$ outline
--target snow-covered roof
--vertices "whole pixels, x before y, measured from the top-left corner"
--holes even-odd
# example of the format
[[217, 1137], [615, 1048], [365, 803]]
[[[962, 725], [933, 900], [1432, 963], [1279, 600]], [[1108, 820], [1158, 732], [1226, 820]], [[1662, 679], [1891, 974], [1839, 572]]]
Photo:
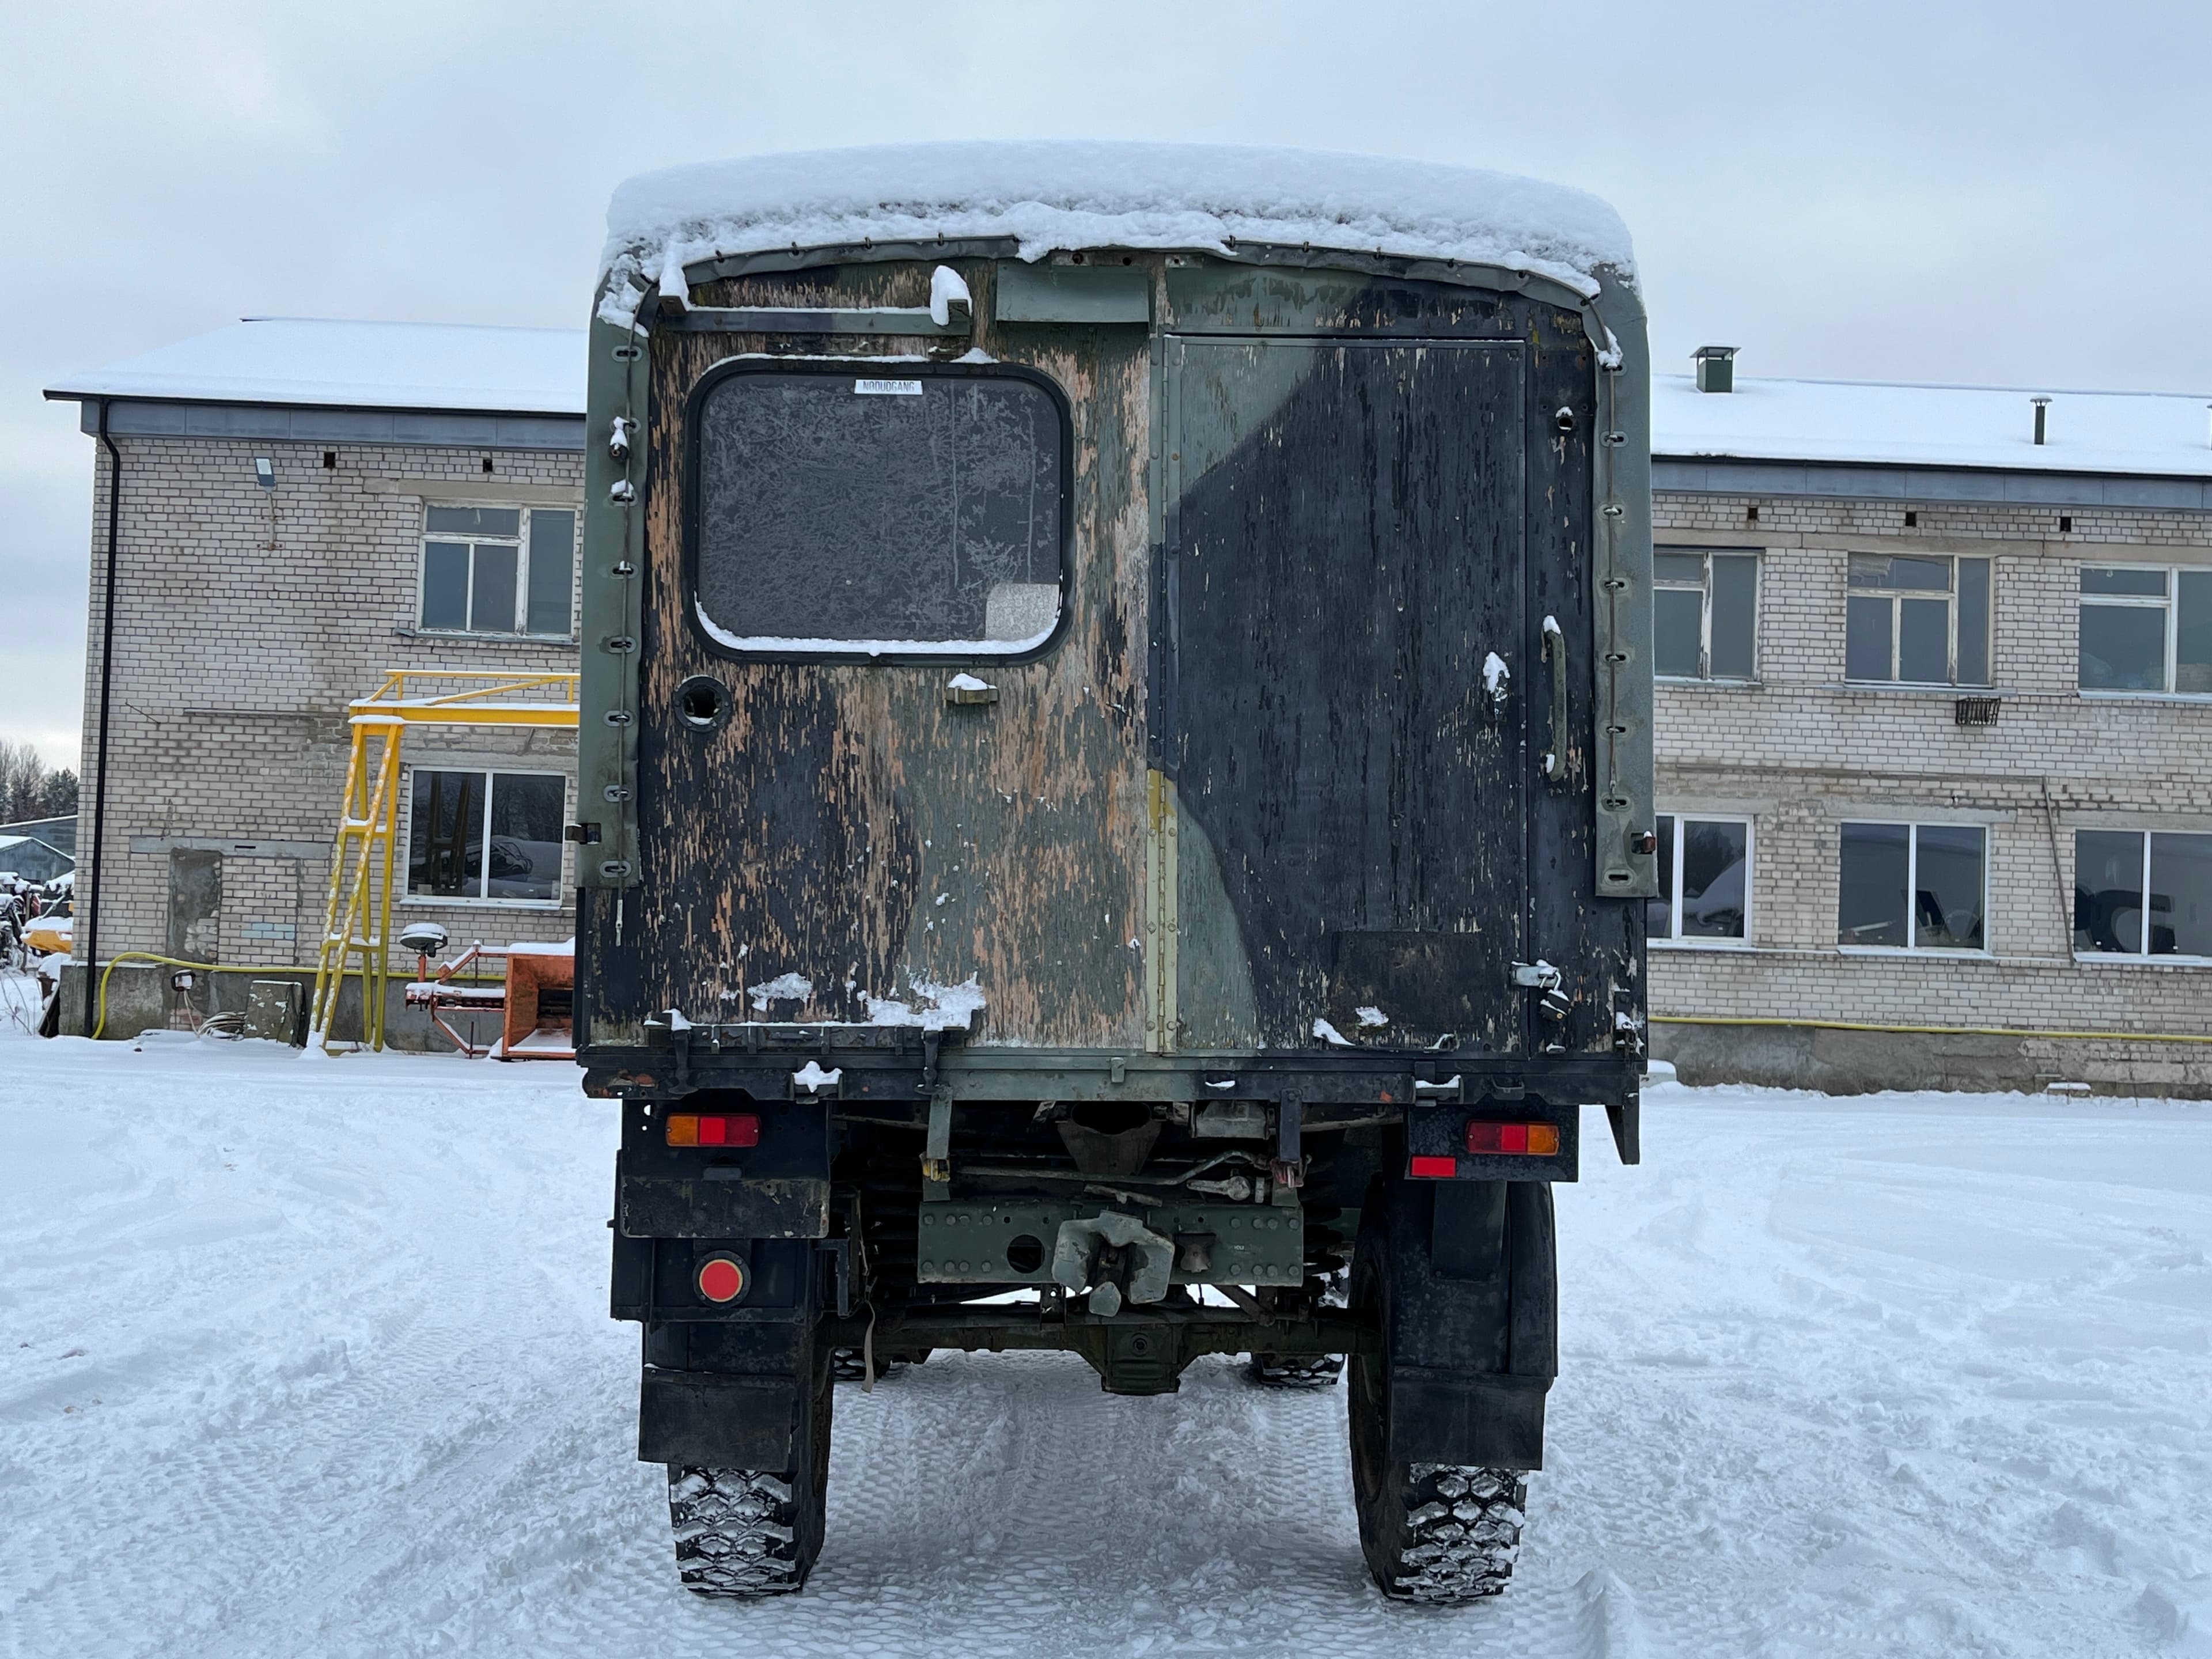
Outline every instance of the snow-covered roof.
[[[1728, 394], [1699, 393], [1687, 375], [1657, 374], [1652, 380], [1653, 454], [1666, 459], [1702, 459], [2212, 477], [2212, 396], [2172, 394], [1742, 378]], [[248, 320], [60, 382], [52, 396], [583, 416], [586, 342], [582, 330], [273, 319]], [[2047, 395], [2046, 443], [2034, 445], [2032, 397]]]
[[65, 380], [48, 389], [48, 396], [580, 416], [585, 411], [586, 338], [582, 330], [269, 318], [252, 319]]
[[657, 283], [670, 251], [679, 264], [795, 247], [1012, 238], [1024, 259], [1065, 249], [1109, 247], [1228, 251], [1235, 242], [1261, 243], [1492, 264], [1553, 278], [1586, 297], [1597, 293], [1601, 267], [1620, 283], [1633, 283], [1633, 246], [1620, 217], [1603, 200], [1583, 191], [1494, 171], [1395, 158], [1253, 146], [1054, 140], [1022, 143], [966, 142], [775, 154], [674, 167], [635, 177], [619, 186], [610, 204], [602, 277], [615, 276], [600, 314], [627, 324], [641, 288]]
[[[1653, 452], [1656, 456], [2212, 477], [2212, 398], [2194, 395], [1736, 378], [1730, 393], [1701, 393], [1688, 375], [1658, 374], [1652, 380]], [[2045, 443], [2035, 445], [2033, 398], [2048, 396]]]

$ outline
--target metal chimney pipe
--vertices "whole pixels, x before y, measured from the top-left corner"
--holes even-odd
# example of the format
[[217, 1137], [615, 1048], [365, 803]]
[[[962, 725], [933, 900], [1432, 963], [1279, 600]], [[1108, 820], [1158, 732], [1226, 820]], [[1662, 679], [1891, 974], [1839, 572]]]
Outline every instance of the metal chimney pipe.
[[2046, 410], [2051, 400], [2048, 396], [2039, 396], [2031, 398], [2034, 406], [2033, 422], [2033, 443], [2038, 446], [2045, 446], [2046, 440]]

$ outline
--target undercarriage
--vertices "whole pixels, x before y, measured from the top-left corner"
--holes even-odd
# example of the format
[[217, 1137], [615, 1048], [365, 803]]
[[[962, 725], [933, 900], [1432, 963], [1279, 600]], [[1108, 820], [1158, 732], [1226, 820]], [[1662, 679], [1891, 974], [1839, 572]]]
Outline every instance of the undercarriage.
[[1243, 1355], [1258, 1386], [1327, 1387], [1348, 1372], [1356, 1501], [1370, 1571], [1389, 1595], [1443, 1601], [1496, 1593], [1510, 1573], [1527, 1470], [1540, 1466], [1544, 1398], [1557, 1364], [1550, 1181], [1575, 1176], [1580, 1102], [1607, 1104], [1633, 1157], [1633, 1062], [1575, 1060], [1547, 1065], [1369, 1052], [1321, 1066], [1311, 1056], [981, 1055], [931, 1040], [796, 1057], [775, 1049], [773, 1027], [673, 1032], [669, 1050], [599, 1065], [590, 1086], [626, 1102], [616, 1212], [613, 1313], [645, 1326], [640, 1457], [667, 1465], [684, 1582], [704, 1595], [751, 1595], [798, 1589], [820, 1547], [835, 1379], [875, 1380], [937, 1351], [1063, 1350], [1081, 1355], [1114, 1395], [1169, 1394], [1200, 1355]]

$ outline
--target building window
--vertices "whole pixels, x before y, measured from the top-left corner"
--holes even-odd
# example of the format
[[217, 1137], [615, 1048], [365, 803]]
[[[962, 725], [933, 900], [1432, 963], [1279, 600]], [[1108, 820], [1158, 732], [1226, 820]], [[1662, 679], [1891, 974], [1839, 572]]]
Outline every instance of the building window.
[[1991, 562], [1989, 558], [1851, 554], [1847, 560], [1846, 679], [1855, 683], [1984, 686], [1990, 684]]
[[1984, 951], [1986, 906], [1986, 830], [1981, 827], [1889, 823], [1846, 823], [1841, 826], [1838, 943], [1849, 946], [1958, 951]]
[[1071, 429], [1062, 398], [1045, 380], [1025, 372], [895, 364], [896, 374], [738, 366], [704, 382], [689, 433], [696, 485], [690, 507], [695, 614], [708, 635], [726, 649], [780, 655], [1018, 657], [1043, 649], [1057, 631], [1062, 612]]
[[1755, 678], [1758, 560], [1757, 555], [1678, 549], [1655, 550], [1654, 641], [1653, 672], [1662, 678], [1749, 681]]
[[2083, 566], [2080, 575], [2079, 688], [2084, 690], [2212, 696], [2212, 570], [2167, 568]]
[[412, 773], [407, 892], [416, 899], [550, 904], [560, 902], [566, 780], [560, 775], [494, 773], [473, 770], [430, 770], [416, 767]]
[[2076, 953], [2212, 959], [2212, 835], [2081, 830], [2075, 835], [2075, 947]]
[[420, 627], [427, 631], [571, 638], [577, 514], [569, 508], [427, 505], [422, 550]]
[[1692, 944], [1743, 943], [1747, 938], [1751, 829], [1748, 821], [1660, 814], [1657, 820], [1658, 861], [1662, 896], [1647, 902], [1647, 933], [1650, 942]]

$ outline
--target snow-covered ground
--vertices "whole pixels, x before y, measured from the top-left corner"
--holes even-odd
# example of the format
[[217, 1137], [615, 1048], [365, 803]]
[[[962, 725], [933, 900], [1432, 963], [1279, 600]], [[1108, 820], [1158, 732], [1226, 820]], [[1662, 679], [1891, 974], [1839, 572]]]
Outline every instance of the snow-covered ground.
[[2212, 1650], [2212, 1108], [1940, 1096], [1858, 1098], [1662, 1088], [1647, 1105], [1645, 1165], [1624, 1171], [1597, 1138], [1582, 1186], [1560, 1189], [1565, 1374], [1552, 1397], [1550, 1467], [1532, 1482], [1529, 1543], [1512, 1589], [1498, 1602], [1446, 1612], [1384, 1605], [1365, 1581], [1348, 1501], [1341, 1396], [1256, 1394], [1221, 1360], [1195, 1365], [1178, 1396], [1116, 1401], [1072, 1357], [945, 1357], [838, 1402], [828, 1547], [803, 1597], [753, 1607], [696, 1602], [674, 1584], [659, 1472], [631, 1461], [636, 1334], [603, 1310], [614, 1109], [580, 1098], [571, 1068], [393, 1056], [315, 1063], [263, 1044], [50, 1042], [0, 1039], [0, 1646], [8, 1654], [951, 1654], [2103, 1655]]

